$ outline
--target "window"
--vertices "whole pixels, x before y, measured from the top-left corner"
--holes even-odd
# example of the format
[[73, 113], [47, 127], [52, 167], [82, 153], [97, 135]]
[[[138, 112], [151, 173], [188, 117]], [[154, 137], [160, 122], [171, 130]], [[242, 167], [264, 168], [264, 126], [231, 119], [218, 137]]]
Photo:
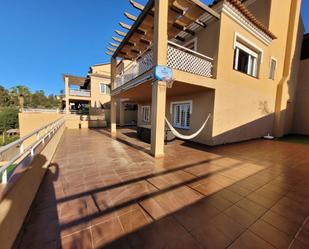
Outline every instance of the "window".
[[270, 66], [270, 70], [269, 79], [274, 80], [275, 78], [275, 73], [277, 65], [277, 63], [276, 59], [272, 58], [271, 57]]
[[234, 52], [234, 69], [238, 71], [242, 72], [254, 77], [257, 77], [258, 59], [258, 54], [247, 47], [238, 42], [236, 42], [236, 44]]
[[100, 93], [103, 94], [110, 94], [110, 87], [107, 85], [103, 83], [100, 83]]
[[188, 129], [190, 128], [190, 124], [191, 108], [191, 103], [176, 103], [172, 105], [173, 111], [173, 126], [177, 128]]
[[144, 122], [150, 122], [150, 106], [143, 106], [142, 109], [142, 117]]

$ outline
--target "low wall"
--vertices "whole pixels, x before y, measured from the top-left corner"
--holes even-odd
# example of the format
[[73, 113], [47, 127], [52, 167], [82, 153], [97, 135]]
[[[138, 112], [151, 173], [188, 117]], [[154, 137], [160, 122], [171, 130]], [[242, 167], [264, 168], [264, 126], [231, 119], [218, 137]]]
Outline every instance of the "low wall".
[[52, 138], [39, 155], [37, 155], [24, 173], [20, 177], [12, 188], [6, 194], [0, 203], [0, 244], [2, 249], [7, 249], [11, 248], [23, 224], [25, 218], [34, 199], [45, 173], [46, 172], [54, 154], [65, 129], [63, 125]]
[[107, 123], [105, 119], [100, 116], [90, 115], [91, 116], [85, 115], [79, 115], [70, 114], [66, 115], [66, 127], [69, 129], [91, 128], [103, 128], [107, 127]]
[[[33, 112], [33, 113], [27, 112], [23, 113], [19, 113], [19, 121], [20, 137], [22, 137], [30, 133], [36, 129], [40, 128], [64, 116], [64, 115], [59, 113], [37, 112], [39, 113]], [[35, 137], [33, 137], [24, 142], [26, 143], [23, 145], [26, 147], [35, 141]]]
[[[87, 115], [67, 114], [42, 112], [36, 113], [35, 112], [19, 113], [19, 122], [20, 132], [21, 138], [34, 130], [54, 121], [62, 117], [66, 117], [66, 126], [68, 129], [91, 128], [100, 128], [107, 127], [107, 123], [109, 122], [109, 110], [104, 110], [105, 114], [93, 113], [89, 116]], [[26, 147], [36, 140], [34, 136], [33, 138], [29, 139], [25, 143], [25, 147]]]

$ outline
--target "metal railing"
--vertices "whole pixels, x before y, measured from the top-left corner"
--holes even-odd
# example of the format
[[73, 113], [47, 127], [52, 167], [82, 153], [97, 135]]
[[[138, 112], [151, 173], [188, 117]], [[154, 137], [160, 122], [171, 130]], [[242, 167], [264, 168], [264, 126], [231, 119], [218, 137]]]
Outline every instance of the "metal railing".
[[[7, 145], [0, 148], [0, 156], [10, 149], [19, 147], [19, 152], [14, 156], [0, 168], [0, 175], [2, 180], [1, 183], [4, 184], [8, 183], [9, 173], [12, 174], [18, 165], [19, 164], [17, 161], [24, 158], [29, 155], [31, 155], [31, 159], [29, 163], [30, 163], [36, 154], [36, 149], [41, 145], [45, 145], [46, 141], [52, 137], [56, 132], [65, 122], [64, 118], [61, 118], [48, 124], [42, 127], [37, 129], [23, 137]], [[32, 139], [35, 137], [35, 141], [30, 144], [27, 148], [24, 147], [25, 141]]]
[[74, 96], [85, 97], [90, 97], [91, 95], [91, 94], [90, 90], [80, 89], [70, 89], [69, 92], [70, 96]]
[[35, 108], [23, 108], [22, 107], [21, 112], [30, 113], [34, 113], [32, 112], [39, 113], [56, 113], [61, 111], [58, 109], [51, 109]]

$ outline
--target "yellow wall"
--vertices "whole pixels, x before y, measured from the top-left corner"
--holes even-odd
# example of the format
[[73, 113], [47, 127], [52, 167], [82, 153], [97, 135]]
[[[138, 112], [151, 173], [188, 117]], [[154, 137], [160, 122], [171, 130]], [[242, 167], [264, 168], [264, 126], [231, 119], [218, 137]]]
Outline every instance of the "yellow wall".
[[[170, 110], [172, 102], [181, 102], [192, 101], [192, 112], [190, 122], [190, 130], [182, 129], [176, 129], [180, 133], [184, 135], [190, 135], [196, 132], [202, 125], [210, 112], [213, 113], [214, 91], [210, 90], [205, 89], [205, 90], [197, 93], [178, 96], [172, 97], [168, 97], [166, 101], [166, 112], [165, 114], [171, 124], [172, 124], [172, 116]], [[200, 143], [211, 145], [213, 144], [212, 139], [212, 119], [211, 117], [206, 126], [202, 132], [198, 136], [191, 141], [194, 141]], [[138, 103], [138, 125], [150, 125], [150, 121], [149, 123], [143, 122], [142, 111], [142, 106], [151, 106], [151, 102]]]
[[299, 82], [298, 82], [295, 107], [294, 119], [293, 128], [293, 132], [298, 134], [302, 134], [309, 135], [309, 115], [308, 111], [309, 103], [309, 59], [305, 59], [307, 60], [302, 60], [300, 64], [299, 77]]
[[42, 180], [46, 172], [60, 140], [65, 128], [66, 127], [62, 126], [40, 154], [33, 161], [29, 166], [28, 170], [23, 173], [15, 184], [0, 202], [0, 233], [1, 249], [11, 249], [14, 242], [22, 225]]
[[[288, 33], [290, 16], [291, 0], [283, 1], [278, 0], [266, 1], [260, 0], [248, 7], [253, 10], [254, 14], [262, 20], [277, 37], [269, 46], [241, 26], [229, 16], [225, 13], [221, 13], [220, 25], [210, 25], [210, 28], [217, 26], [220, 30], [219, 37], [219, 41], [216, 72], [214, 114], [213, 127], [213, 143], [218, 144], [239, 141], [263, 136], [273, 132], [273, 127], [277, 87], [283, 76], [284, 61], [286, 60], [286, 41]], [[263, 51], [263, 57], [258, 70], [258, 78], [252, 77], [237, 71], [233, 70], [234, 49], [233, 45], [234, 41], [235, 31]], [[294, 101], [295, 89], [297, 82], [297, 66], [298, 61], [294, 60], [292, 65], [294, 73], [289, 74], [289, 83], [285, 85], [283, 96], [283, 103], [282, 111], [286, 112], [283, 125], [285, 134], [290, 131], [290, 124], [292, 119], [293, 107], [289, 108], [288, 103]], [[213, 37], [206, 31], [208, 27], [197, 35], [204, 38], [198, 40], [198, 51], [210, 55], [209, 47], [216, 47], [208, 43], [215, 43], [217, 35], [215, 31]], [[293, 52], [294, 58], [298, 58], [303, 30], [301, 24], [298, 28], [297, 39]], [[273, 56], [278, 62], [275, 76], [275, 80], [269, 80], [270, 60]], [[270, 17], [264, 7], [271, 4], [271, 13]], [[216, 53], [212, 52], [211, 56]]]
[[91, 80], [91, 106], [94, 107], [102, 107], [100, 106], [109, 102], [111, 98], [109, 94], [104, 94], [100, 92], [100, 83], [103, 83], [109, 86], [110, 86], [110, 79], [108, 78], [92, 76], [90, 76]]
[[[36, 129], [40, 128], [64, 116], [63, 114], [57, 113], [19, 113], [19, 122], [20, 136], [22, 137], [30, 133]], [[26, 140], [24, 146], [28, 146], [33, 142], [35, 141], [35, 136]]]

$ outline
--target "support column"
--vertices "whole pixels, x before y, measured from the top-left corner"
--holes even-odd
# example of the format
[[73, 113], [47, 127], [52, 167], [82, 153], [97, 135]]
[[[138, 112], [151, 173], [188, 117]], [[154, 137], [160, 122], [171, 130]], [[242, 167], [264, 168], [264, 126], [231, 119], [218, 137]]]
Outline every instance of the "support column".
[[69, 90], [70, 92], [69, 87], [70, 89], [69, 84], [69, 78], [67, 77], [65, 77], [65, 99], [66, 103], [65, 110], [66, 113], [69, 113], [69, 109], [70, 111], [69, 106], [70, 108], [69, 103], [69, 98], [70, 94]]
[[[116, 136], [116, 130], [117, 104], [116, 97], [112, 95], [111, 96], [111, 109], [110, 114], [111, 130], [111, 134], [112, 136]], [[117, 60], [113, 57], [111, 59], [111, 90], [115, 89], [115, 85], [116, 73]]]
[[116, 87], [115, 83], [116, 77], [116, 73], [117, 61], [116, 59], [112, 57], [111, 60], [111, 90], [115, 89]]
[[111, 98], [111, 110], [110, 115], [111, 115], [110, 119], [111, 125], [111, 135], [114, 136], [116, 135], [116, 123], [117, 109], [117, 105], [116, 101], [117, 102], [115, 97], [113, 95]]
[[120, 101], [119, 103], [120, 105], [120, 109], [119, 107], [120, 111], [120, 119], [119, 117], [120, 126], [125, 126], [125, 103]]
[[[151, 154], [156, 157], [163, 156], [164, 154], [164, 144], [165, 122], [166, 95], [166, 83], [161, 81], [154, 81], [152, 85], [152, 92], [151, 125]], [[154, 30], [153, 50], [154, 52], [154, 65], [166, 66], [167, 62], [167, 47], [168, 37], [167, 33], [168, 17], [168, 1], [164, 0], [155, 0]]]
[[166, 83], [161, 81], [154, 81], [152, 87], [152, 97], [151, 120], [151, 154], [156, 157], [159, 157], [164, 155], [164, 148], [165, 126], [165, 121], [166, 99]]

